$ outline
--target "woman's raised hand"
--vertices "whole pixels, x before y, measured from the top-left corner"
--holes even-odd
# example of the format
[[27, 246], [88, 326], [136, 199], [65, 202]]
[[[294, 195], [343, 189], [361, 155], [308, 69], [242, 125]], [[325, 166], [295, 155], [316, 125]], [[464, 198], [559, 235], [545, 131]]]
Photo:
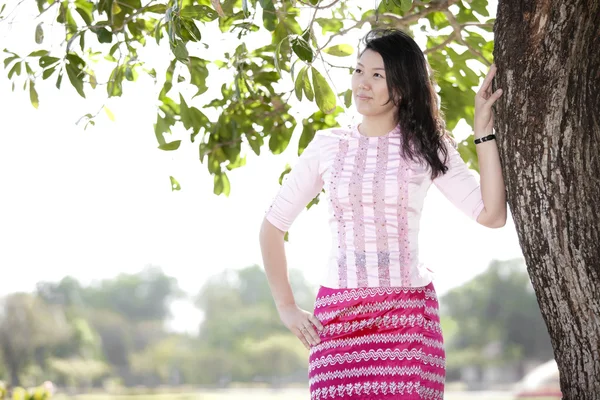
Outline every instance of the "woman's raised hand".
[[497, 69], [494, 63], [488, 72], [488, 73], [475, 97], [474, 128], [475, 136], [479, 136], [492, 133], [494, 121], [492, 106], [495, 102], [502, 94], [502, 89], [499, 89], [492, 93], [492, 81], [495, 75]]

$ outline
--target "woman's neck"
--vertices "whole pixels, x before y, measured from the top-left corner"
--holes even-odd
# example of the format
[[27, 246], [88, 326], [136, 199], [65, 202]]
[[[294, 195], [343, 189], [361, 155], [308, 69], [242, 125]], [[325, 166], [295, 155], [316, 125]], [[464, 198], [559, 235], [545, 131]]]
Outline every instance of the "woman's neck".
[[377, 136], [383, 136], [387, 134], [393, 130], [397, 125], [393, 120], [386, 116], [386, 118], [367, 117], [363, 117], [362, 121], [358, 128], [360, 133], [364, 136], [376, 137]]

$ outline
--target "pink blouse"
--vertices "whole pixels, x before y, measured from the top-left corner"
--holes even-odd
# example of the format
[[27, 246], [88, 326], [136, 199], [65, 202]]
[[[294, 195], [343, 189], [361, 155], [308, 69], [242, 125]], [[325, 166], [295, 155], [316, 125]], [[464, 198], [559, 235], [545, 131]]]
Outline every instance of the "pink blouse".
[[452, 145], [447, 145], [449, 157], [447, 172], [432, 181], [429, 167], [402, 157], [399, 127], [381, 137], [366, 137], [359, 133], [357, 125], [346, 128], [335, 128], [318, 132], [302, 154], [290, 173], [286, 175], [281, 188], [266, 213], [267, 220], [280, 230], [287, 231], [297, 216], [315, 196], [325, 189], [328, 204], [332, 246], [328, 262], [328, 272], [322, 286], [333, 288], [379, 287], [399, 286], [408, 287], [424, 286], [432, 281], [432, 273], [418, 259], [418, 233], [422, 208], [425, 196], [432, 182], [458, 208], [475, 220], [484, 207], [479, 183]]

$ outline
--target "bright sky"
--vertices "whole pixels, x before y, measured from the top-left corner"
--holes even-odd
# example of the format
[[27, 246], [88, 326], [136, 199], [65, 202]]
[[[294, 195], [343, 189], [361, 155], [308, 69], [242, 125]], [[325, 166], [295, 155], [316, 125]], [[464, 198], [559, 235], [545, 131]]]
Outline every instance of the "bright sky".
[[[177, 152], [158, 151], [153, 129], [157, 92], [150, 79], [142, 78], [140, 84], [126, 85], [124, 98], [109, 100], [107, 104], [116, 116], [114, 123], [102, 111], [95, 126], [86, 130], [74, 123], [84, 114], [97, 111], [104, 102], [105, 90], [90, 91], [87, 102], [78, 96], [65, 77], [61, 92], [53, 88], [54, 77], [45, 85], [39, 82], [40, 106], [37, 111], [30, 105], [28, 95], [21, 90], [22, 82], [13, 93], [3, 69], [0, 75], [0, 107], [2, 144], [0, 148], [0, 265], [4, 273], [0, 294], [23, 290], [33, 290], [39, 280], [57, 281], [69, 274], [86, 283], [123, 273], [136, 273], [149, 264], [161, 266], [167, 274], [176, 277], [184, 290], [194, 296], [207, 278], [227, 268], [241, 268], [254, 264], [262, 264], [258, 242], [258, 232], [264, 213], [278, 189], [277, 179], [286, 163], [294, 164], [298, 135], [283, 155], [273, 156], [265, 149], [260, 158], [249, 152], [247, 166], [229, 173], [233, 191], [230, 198], [212, 194], [212, 177], [198, 160], [197, 145], [185, 142]], [[502, 229], [494, 230], [479, 226], [457, 210], [432, 186], [425, 201], [420, 239], [420, 257], [438, 272], [435, 283], [440, 294], [485, 270], [491, 259], [508, 259], [522, 256], [512, 219]], [[311, 283], [317, 285], [324, 272], [330, 244], [325, 201], [298, 217], [290, 232], [291, 241], [286, 248], [290, 267], [302, 270]], [[12, 36], [6, 47], [26, 53], [34, 49], [32, 24], [16, 24], [11, 27], [0, 26], [0, 37]], [[175, 318], [171, 326], [180, 330], [196, 330], [200, 315], [187, 302], [174, 305]], [[182, 185], [182, 191], [171, 192], [168, 175], [174, 175]]]

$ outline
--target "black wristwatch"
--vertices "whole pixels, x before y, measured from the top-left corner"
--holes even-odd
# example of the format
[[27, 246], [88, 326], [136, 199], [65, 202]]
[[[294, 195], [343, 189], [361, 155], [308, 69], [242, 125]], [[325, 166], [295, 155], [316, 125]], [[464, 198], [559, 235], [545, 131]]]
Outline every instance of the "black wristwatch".
[[495, 134], [491, 134], [474, 140], [474, 144], [478, 145], [477, 144], [492, 140], [495, 140], [496, 137]]

